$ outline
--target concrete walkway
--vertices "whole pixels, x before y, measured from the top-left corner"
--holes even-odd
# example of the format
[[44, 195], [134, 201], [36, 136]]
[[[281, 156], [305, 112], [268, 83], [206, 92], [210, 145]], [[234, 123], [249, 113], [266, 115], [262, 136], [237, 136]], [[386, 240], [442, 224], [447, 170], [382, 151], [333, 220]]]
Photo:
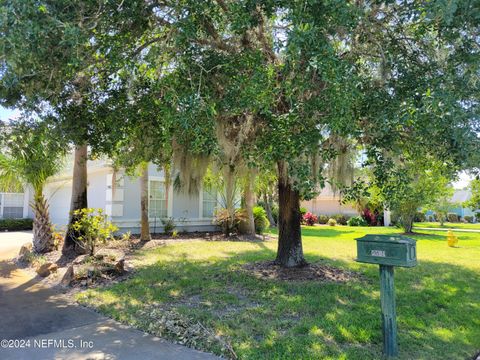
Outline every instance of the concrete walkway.
[[[120, 324], [93, 311], [69, 302], [64, 296], [39, 284], [39, 278], [32, 278], [28, 273], [17, 268], [9, 259], [17, 254], [20, 247], [25, 241], [31, 241], [31, 233], [0, 233], [0, 359], [4, 360], [93, 359], [176, 359], [210, 360], [219, 359], [215, 356], [180, 346]], [[10, 340], [5, 346], [5, 339]]]
[[441, 231], [447, 231], [451, 229], [454, 232], [465, 232], [476, 233], [480, 233], [480, 230], [474, 229], [466, 229], [448, 228], [437, 228], [419, 227], [413, 227], [414, 230], [422, 230]]

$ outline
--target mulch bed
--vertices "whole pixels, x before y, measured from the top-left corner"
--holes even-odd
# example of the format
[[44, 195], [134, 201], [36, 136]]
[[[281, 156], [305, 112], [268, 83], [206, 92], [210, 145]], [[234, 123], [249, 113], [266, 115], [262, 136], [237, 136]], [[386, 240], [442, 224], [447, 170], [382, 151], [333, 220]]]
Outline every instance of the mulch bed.
[[[263, 235], [257, 235], [253, 236], [237, 234], [233, 233], [227, 236], [221, 232], [216, 231], [214, 232], [180, 232], [174, 237], [168, 234], [161, 233], [157, 233], [151, 234], [151, 239], [154, 241], [158, 240], [162, 240], [166, 242], [173, 242], [185, 240], [193, 240], [216, 241], [262, 241], [271, 239], [271, 236], [267, 234]], [[139, 239], [139, 235], [131, 235], [130, 243], [134, 248], [139, 246], [143, 243]]]
[[291, 281], [308, 281], [331, 282], [338, 282], [342, 283], [361, 279], [361, 275], [355, 272], [341, 269], [329, 265], [317, 263], [307, 264], [306, 266], [298, 268], [284, 268], [276, 264], [272, 261], [266, 261], [262, 262], [257, 262], [244, 265], [243, 269], [260, 279]]

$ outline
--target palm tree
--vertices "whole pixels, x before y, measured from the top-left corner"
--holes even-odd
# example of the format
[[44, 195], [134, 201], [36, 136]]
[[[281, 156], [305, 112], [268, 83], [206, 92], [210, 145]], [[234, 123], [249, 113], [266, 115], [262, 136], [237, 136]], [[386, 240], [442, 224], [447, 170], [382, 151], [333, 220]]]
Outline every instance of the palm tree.
[[20, 120], [3, 126], [5, 135], [2, 140], [0, 158], [0, 186], [11, 191], [16, 191], [27, 186], [31, 186], [34, 192], [33, 201], [30, 205], [34, 213], [33, 232], [33, 247], [35, 252], [44, 253], [55, 249], [52, 226], [50, 219], [48, 203], [43, 193], [44, 186], [49, 178], [57, 173], [61, 168], [65, 149], [58, 137], [54, 136], [52, 129], [43, 123]]

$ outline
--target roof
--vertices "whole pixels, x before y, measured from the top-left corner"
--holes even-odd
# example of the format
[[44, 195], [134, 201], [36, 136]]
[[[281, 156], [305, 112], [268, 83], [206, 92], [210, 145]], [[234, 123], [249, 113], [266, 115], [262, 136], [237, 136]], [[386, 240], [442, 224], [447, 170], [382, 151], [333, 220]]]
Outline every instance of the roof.
[[[50, 179], [50, 182], [54, 182], [56, 181], [70, 179], [73, 177], [74, 155], [73, 153], [69, 153], [66, 157], [64, 161], [64, 166], [61, 171]], [[87, 172], [90, 173], [95, 172], [99, 170], [106, 169], [111, 169], [111, 163], [108, 159], [104, 158], [101, 158], [93, 160], [87, 160]]]
[[460, 203], [460, 204], [471, 199], [472, 195], [471, 190], [469, 189], [462, 189], [460, 190], [456, 190], [453, 195], [450, 201], [452, 203]]

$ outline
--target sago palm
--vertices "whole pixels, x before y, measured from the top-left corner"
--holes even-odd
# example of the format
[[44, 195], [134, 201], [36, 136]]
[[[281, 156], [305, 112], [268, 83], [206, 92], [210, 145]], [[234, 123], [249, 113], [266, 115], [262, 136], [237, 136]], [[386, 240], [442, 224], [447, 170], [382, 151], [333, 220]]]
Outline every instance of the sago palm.
[[12, 191], [18, 191], [27, 186], [31, 186], [33, 190], [33, 201], [30, 205], [34, 213], [33, 232], [33, 247], [35, 252], [44, 253], [52, 250], [55, 246], [49, 212], [49, 207], [43, 192], [44, 187], [49, 177], [54, 175], [61, 169], [64, 150], [59, 139], [52, 134], [52, 130], [43, 124], [21, 121], [17, 121], [3, 126], [3, 137], [1, 145], [2, 150], [0, 154], [0, 188]]

